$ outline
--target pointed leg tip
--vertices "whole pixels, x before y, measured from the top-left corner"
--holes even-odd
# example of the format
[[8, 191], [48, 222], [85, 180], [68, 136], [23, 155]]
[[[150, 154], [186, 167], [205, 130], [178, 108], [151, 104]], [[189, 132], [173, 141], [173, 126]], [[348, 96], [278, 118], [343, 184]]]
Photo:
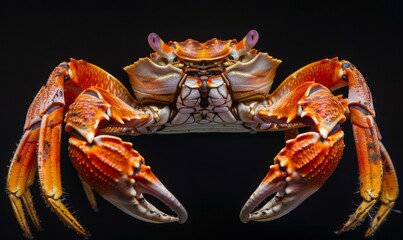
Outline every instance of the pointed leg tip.
[[[376, 228], [369, 227], [371, 228], [368, 228], [364, 235], [365, 239], [366, 238], [372, 237], [375, 234]], [[346, 229], [346, 227], [342, 227], [342, 228], [333, 232], [337, 235], [338, 235], [342, 234], [352, 229], [352, 228], [347, 227]]]
[[364, 237], [367, 238], [371, 237], [375, 234], [375, 230], [373, 229], [368, 229], [365, 233]]
[[27, 234], [28, 233], [24, 233], [24, 237], [27, 239], [34, 239], [33, 235], [31, 233]]
[[364, 236], [367, 238], [373, 236], [378, 228], [379, 228], [379, 226], [378, 221], [377, 223], [376, 218], [374, 218], [373, 221], [376, 221], [376, 222], [371, 222], [370, 226], [369, 227], [366, 231]]
[[334, 234], [339, 235], [345, 232], [343, 229], [339, 229], [339, 230], [334, 231]]
[[91, 233], [88, 231], [86, 231], [85, 234], [83, 234], [84, 239], [90, 239], [91, 237]]
[[357, 227], [354, 223], [353, 225], [345, 223], [342, 227], [339, 227], [341, 228], [333, 232], [337, 235], [340, 235], [349, 231], [355, 229], [355, 227]]

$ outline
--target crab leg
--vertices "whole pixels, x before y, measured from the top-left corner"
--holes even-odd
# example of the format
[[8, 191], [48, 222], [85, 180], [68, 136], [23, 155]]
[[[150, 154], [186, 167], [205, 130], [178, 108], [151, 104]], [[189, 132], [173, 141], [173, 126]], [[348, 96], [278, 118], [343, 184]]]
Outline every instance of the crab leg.
[[78, 60], [71, 58], [68, 64], [68, 76], [64, 84], [65, 86], [65, 93], [66, 107], [70, 106], [70, 105], [77, 97], [82, 91], [88, 88], [93, 87], [98, 87], [103, 89], [113, 94], [119, 98], [127, 104], [133, 107], [137, 105], [137, 102], [119, 80], [101, 68], [95, 65], [90, 63], [83, 60]]
[[380, 196], [380, 200], [381, 204], [375, 216], [370, 223], [370, 226], [364, 235], [369, 236], [373, 235], [380, 225], [384, 220], [393, 207], [399, 192], [397, 176], [393, 164], [389, 155], [385, 148], [381, 142], [379, 142], [381, 151], [383, 167], [384, 178], [381, 192]]
[[69, 211], [61, 201], [61, 197], [63, 192], [61, 184], [60, 167], [60, 144], [61, 130], [63, 118], [63, 108], [58, 108], [43, 116], [40, 131], [40, 137], [38, 143], [38, 157], [39, 177], [43, 194], [47, 202], [58, 215], [61, 219], [64, 222], [70, 226], [81, 235], [88, 236], [88, 234], [75, 218]]
[[[37, 229], [41, 229], [29, 191], [29, 187], [33, 181], [37, 167], [39, 170], [39, 179], [42, 191], [46, 201], [65, 223], [84, 236], [89, 235], [68, 210], [61, 201], [62, 189], [60, 175], [60, 135], [62, 123], [64, 103], [63, 85], [68, 68], [66, 63], [62, 63], [54, 70], [50, 76], [46, 86], [42, 87], [36, 96], [28, 112], [23, 136], [12, 160], [7, 182], [7, 188], [14, 211], [18, 221], [26, 236], [32, 239], [32, 236], [24, 214], [23, 207], [27, 208], [28, 213]], [[24, 204], [21, 204], [21, 198]]]
[[16, 217], [24, 233], [28, 238], [33, 238], [24, 213], [24, 207], [25, 207], [35, 227], [39, 230], [41, 229], [40, 222], [33, 204], [29, 188], [33, 183], [37, 166], [36, 157], [35, 155], [39, 129], [32, 130], [28, 129], [24, 134], [21, 140], [18, 148], [12, 160], [7, 181], [7, 191]]
[[98, 212], [97, 202], [96, 201], [96, 197], [93, 190], [89, 184], [87, 183], [80, 177], [81, 182], [86, 195], [91, 207], [92, 208], [94, 212]]
[[[72, 136], [69, 141], [70, 145], [69, 149], [70, 157], [82, 180], [103, 197], [120, 209], [130, 215], [141, 220], [154, 223], [185, 222], [187, 218], [187, 212], [180, 203], [165, 187], [151, 171], [150, 167], [145, 165], [144, 158], [132, 148], [132, 143], [122, 141], [119, 137], [104, 135], [112, 132], [116, 134], [122, 133], [136, 134], [136, 129], [154, 121], [153, 113], [134, 109], [112, 94], [100, 88], [89, 88], [81, 94], [71, 106], [66, 116], [66, 131], [72, 132]], [[159, 199], [174, 211], [178, 216], [171, 216], [157, 209], [144, 198], [143, 194], [149, 194]]]
[[349, 99], [348, 104], [350, 108], [351, 116], [359, 166], [360, 180], [360, 192], [363, 200], [355, 212], [338, 232], [341, 233], [349, 230], [353, 228], [363, 221], [372, 207], [380, 200], [381, 206], [372, 221], [370, 227], [366, 233], [366, 237], [372, 235], [382, 222], [391, 210], [398, 195], [398, 186], [396, 174], [391, 160], [386, 150], [380, 141], [381, 136], [374, 120], [375, 113], [370, 92], [361, 73], [352, 65], [345, 60], [343, 64], [349, 83]]
[[292, 74], [283, 81], [277, 89], [270, 94], [269, 99], [272, 103], [276, 102], [286, 95], [291, 91], [300, 85], [306, 82], [316, 82], [321, 84], [326, 87], [331, 91], [333, 91], [342, 87], [347, 86], [345, 79], [343, 79], [343, 71], [341, 67], [342, 63], [336, 57], [331, 59], [325, 59], [318, 61], [314, 62], [303, 67]]

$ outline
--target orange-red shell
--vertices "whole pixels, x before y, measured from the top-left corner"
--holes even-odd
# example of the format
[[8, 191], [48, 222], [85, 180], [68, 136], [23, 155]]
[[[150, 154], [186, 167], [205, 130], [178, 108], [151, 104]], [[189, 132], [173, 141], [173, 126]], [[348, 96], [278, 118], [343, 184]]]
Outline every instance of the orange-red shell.
[[174, 52], [178, 57], [187, 60], [199, 60], [197, 61], [206, 60], [214, 60], [223, 58], [229, 55], [233, 49], [237, 42], [236, 40], [227, 40], [225, 41], [214, 38], [205, 42], [201, 42], [191, 39], [189, 39], [183, 42], [170, 42], [169, 45], [175, 49]]

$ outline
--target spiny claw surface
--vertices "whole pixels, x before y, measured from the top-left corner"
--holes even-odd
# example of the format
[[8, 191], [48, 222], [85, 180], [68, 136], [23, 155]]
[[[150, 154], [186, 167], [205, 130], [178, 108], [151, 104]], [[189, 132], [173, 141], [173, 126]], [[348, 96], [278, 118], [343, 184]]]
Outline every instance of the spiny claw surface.
[[[241, 211], [240, 216], [241, 221], [245, 223], [250, 220], [259, 221], [268, 221], [276, 219], [285, 215], [294, 209], [314, 192], [318, 190], [333, 172], [337, 165], [341, 157], [344, 145], [343, 138], [343, 132], [340, 130], [323, 140], [318, 132], [310, 132], [301, 134], [294, 139], [288, 140], [285, 148], [279, 153], [275, 159], [275, 164], [271, 166], [269, 172], [258, 187], [245, 204]], [[254, 211], [257, 206], [272, 194], [276, 195], [259, 209]]]
[[[121, 210], [134, 217], [147, 222], [160, 223], [177, 222], [184, 223], [187, 219], [187, 212], [181, 204], [158, 179], [152, 172], [149, 166], [145, 166], [143, 157], [136, 151], [132, 148], [132, 144], [127, 142], [123, 142], [120, 138], [106, 135], [95, 136], [93, 143], [88, 142], [74, 137], [70, 137], [70, 157], [73, 163], [83, 180], [91, 186], [97, 192]], [[177, 216], [170, 215], [161, 211], [155, 207], [144, 198], [143, 194], [148, 194], [155, 197], [164, 203], [175, 212]]]

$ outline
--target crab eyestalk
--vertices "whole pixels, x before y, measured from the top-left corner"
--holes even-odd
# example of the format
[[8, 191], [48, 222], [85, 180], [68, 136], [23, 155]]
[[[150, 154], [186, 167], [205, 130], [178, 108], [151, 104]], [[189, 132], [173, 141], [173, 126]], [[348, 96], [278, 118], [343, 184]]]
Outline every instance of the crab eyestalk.
[[234, 48], [234, 53], [236, 53], [236, 55], [241, 56], [243, 55], [253, 48], [256, 44], [258, 42], [259, 36], [258, 32], [255, 30], [250, 30], [247, 34], [241, 41], [237, 43], [235, 49]]
[[165, 58], [170, 62], [176, 57], [174, 53], [172, 48], [168, 45], [155, 33], [150, 33], [148, 37], [148, 42], [150, 46], [156, 53]]

